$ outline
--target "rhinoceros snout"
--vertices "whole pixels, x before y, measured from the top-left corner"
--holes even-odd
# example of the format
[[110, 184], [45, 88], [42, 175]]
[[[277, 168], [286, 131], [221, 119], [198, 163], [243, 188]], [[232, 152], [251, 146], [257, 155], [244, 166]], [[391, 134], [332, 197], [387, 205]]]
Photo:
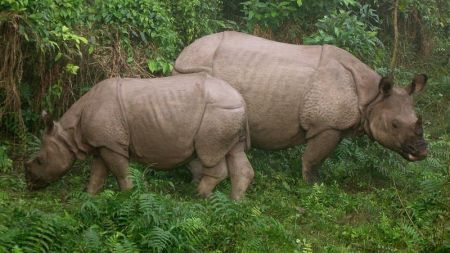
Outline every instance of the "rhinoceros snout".
[[426, 149], [416, 154], [407, 154], [407, 159], [410, 161], [419, 161], [425, 159], [427, 155], [428, 151]]
[[402, 151], [403, 155], [407, 160], [412, 161], [417, 161], [422, 160], [426, 158], [428, 154], [427, 146], [426, 142], [422, 139], [419, 140], [414, 142], [407, 143], [403, 145], [402, 146]]
[[32, 191], [37, 190], [44, 188], [48, 185], [48, 183], [40, 179], [29, 170], [27, 169], [25, 172], [25, 177], [28, 190]]
[[28, 181], [27, 184], [28, 190], [33, 191], [42, 189], [48, 186], [48, 183], [42, 181], [36, 182], [32, 182]]

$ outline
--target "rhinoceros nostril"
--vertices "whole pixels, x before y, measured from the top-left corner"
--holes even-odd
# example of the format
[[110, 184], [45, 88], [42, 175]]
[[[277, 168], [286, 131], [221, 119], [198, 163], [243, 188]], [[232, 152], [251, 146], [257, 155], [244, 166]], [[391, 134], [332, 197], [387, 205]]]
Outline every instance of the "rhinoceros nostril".
[[428, 151], [426, 148], [424, 149], [419, 152], [419, 156], [422, 157], [426, 157], [428, 153]]
[[415, 147], [411, 144], [407, 143], [407, 144], [402, 145], [402, 148], [403, 152], [408, 153], [413, 153], [415, 151]]
[[416, 145], [420, 147], [426, 147], [427, 145], [425, 141], [426, 140], [419, 140]]
[[419, 127], [416, 127], [415, 130], [416, 135], [421, 136], [423, 135], [423, 129], [420, 125]]

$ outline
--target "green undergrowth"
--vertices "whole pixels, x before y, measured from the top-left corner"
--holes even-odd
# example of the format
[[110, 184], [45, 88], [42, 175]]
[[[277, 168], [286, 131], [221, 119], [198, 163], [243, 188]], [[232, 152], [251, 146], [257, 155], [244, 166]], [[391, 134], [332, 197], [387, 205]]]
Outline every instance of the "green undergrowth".
[[183, 167], [169, 172], [158, 172], [137, 164], [131, 164], [132, 177], [136, 186], [132, 192], [118, 192], [115, 181], [110, 177], [104, 191], [94, 197], [82, 192], [89, 173], [87, 163], [77, 163], [69, 175], [45, 190], [28, 193], [22, 174], [0, 176], [0, 251], [9, 252], [368, 252], [429, 251], [449, 250], [449, 188], [448, 155], [450, 151], [450, 140], [448, 135], [431, 141], [430, 146], [431, 153], [428, 159], [417, 163], [406, 163], [396, 155], [363, 138], [345, 140], [323, 166], [321, 184], [307, 185], [302, 181], [298, 156], [302, 153], [301, 147], [277, 152], [256, 150], [250, 151], [249, 156], [256, 172], [255, 182], [249, 189], [245, 200], [236, 203], [229, 200], [226, 195], [230, 190], [229, 181], [222, 183], [210, 199], [198, 199], [187, 169]]

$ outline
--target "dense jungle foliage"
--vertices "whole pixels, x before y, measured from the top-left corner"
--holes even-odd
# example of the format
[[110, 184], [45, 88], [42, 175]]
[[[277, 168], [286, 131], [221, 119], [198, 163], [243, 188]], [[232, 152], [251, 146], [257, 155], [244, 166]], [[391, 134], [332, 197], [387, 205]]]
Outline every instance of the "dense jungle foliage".
[[[327, 252], [450, 252], [450, 72], [450, 8], [447, 0], [227, 0], [0, 0], [0, 252]], [[418, 114], [422, 115], [430, 152], [427, 160], [409, 164], [399, 156], [364, 137], [344, 140], [321, 168], [322, 183], [311, 186], [304, 183], [301, 177], [300, 158], [303, 146], [276, 152], [252, 150], [248, 155], [256, 173], [254, 184], [250, 187], [246, 199], [237, 203], [230, 201], [225, 195], [230, 189], [229, 182], [222, 183], [210, 199], [197, 199], [186, 168], [182, 167], [170, 172], [159, 172], [138, 164], [129, 165], [136, 187], [132, 192], [120, 193], [112, 177], [103, 192], [93, 197], [82, 191], [89, 175], [88, 162], [77, 162], [71, 172], [61, 180], [42, 191], [27, 192], [23, 171], [23, 162], [39, 147], [43, 126], [39, 114], [45, 108], [58, 118], [78, 98], [97, 82], [108, 77], [152, 77], [170, 74], [173, 62], [182, 48], [201, 36], [225, 30], [237, 30], [279, 41], [301, 44], [334, 44], [348, 50], [382, 74], [393, 73], [398, 84], [408, 84], [415, 73], [427, 73], [430, 78], [425, 92], [415, 97]]]

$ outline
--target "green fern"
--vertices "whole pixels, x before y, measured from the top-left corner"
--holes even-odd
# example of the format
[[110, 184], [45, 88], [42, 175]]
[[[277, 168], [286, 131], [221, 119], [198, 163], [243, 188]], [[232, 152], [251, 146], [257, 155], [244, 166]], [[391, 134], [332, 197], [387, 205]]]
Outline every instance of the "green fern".
[[164, 212], [162, 204], [154, 195], [150, 194], [143, 194], [139, 196], [139, 211], [141, 212], [142, 216], [146, 218], [146, 220], [157, 226], [161, 225], [163, 221], [162, 222], [161, 216], [160, 214]]
[[217, 191], [211, 196], [210, 201], [210, 206], [212, 209], [216, 218], [228, 220], [232, 220], [235, 216], [236, 212], [235, 207], [235, 203], [234, 203], [224, 194], [220, 192]]
[[[4, 226], [5, 225], [0, 224], [0, 235], [1, 233], [0, 240], [0, 252], [8, 252], [8, 249], [10, 249], [14, 247], [16, 243], [15, 244], [14, 239], [17, 235], [17, 231], [15, 230], [9, 230], [8, 227]], [[5, 217], [0, 216], [0, 219], [2, 219], [3, 222], [7, 222], [7, 218], [3, 219]]]
[[16, 245], [12, 248], [11, 252], [14, 253], [23, 253], [24, 251], [17, 245]]
[[177, 241], [182, 243], [178, 246], [181, 248], [186, 248], [190, 250], [193, 250], [199, 245], [206, 239], [208, 235], [208, 231], [204, 223], [201, 218], [195, 217], [191, 217], [183, 219], [179, 222], [173, 227], [170, 230], [175, 234], [178, 239]]
[[53, 221], [43, 218], [43, 220], [37, 223], [31, 224], [25, 236], [23, 243], [22, 242], [24, 251], [39, 252], [48, 252], [56, 246], [52, 244], [56, 241], [58, 235], [58, 231], [54, 228]]
[[179, 244], [175, 236], [169, 231], [167, 231], [159, 227], [154, 227], [149, 233], [143, 236], [142, 241], [142, 245], [146, 246], [147, 248], [157, 252], [162, 252], [168, 249], [169, 249], [170, 246]]
[[111, 252], [114, 253], [133, 253], [140, 252], [134, 243], [129, 241], [125, 235], [120, 232], [117, 232], [108, 238], [106, 244]]
[[418, 242], [422, 240], [421, 236], [420, 235], [414, 227], [408, 224], [404, 224], [404, 223], [400, 225], [401, 230], [405, 233], [403, 234], [409, 239], [407, 240], [410, 244], [414, 244], [414, 242]]
[[97, 231], [100, 229], [97, 225], [93, 225], [83, 232], [83, 236], [82, 237], [83, 239], [82, 244], [84, 249], [89, 252], [100, 252], [104, 251], [103, 248], [101, 240], [101, 234]]
[[6, 146], [4, 146], [0, 145], [0, 172], [6, 173], [7, 172], [11, 172], [13, 167], [12, 164], [13, 166], [12, 160], [8, 157], [7, 153], [7, 149]]
[[96, 203], [95, 202], [91, 200], [87, 200], [81, 205], [80, 212], [81, 216], [86, 220], [90, 220], [92, 221], [100, 218], [100, 210]]
[[[134, 220], [138, 220], [139, 218], [137, 210], [138, 205], [133, 201], [125, 201], [122, 206], [118, 209], [114, 215], [114, 219], [118, 225], [124, 228], [130, 225], [133, 221]], [[133, 227], [130, 231], [134, 231]]]
[[129, 176], [128, 177], [133, 181], [134, 187], [134, 191], [137, 192], [144, 192], [145, 187], [146, 189], [146, 184], [145, 175], [139, 168], [135, 168], [138, 166], [133, 166], [133, 165], [128, 168], [129, 172]]
[[305, 239], [303, 239], [302, 242], [302, 253], [312, 253], [313, 251], [312, 244], [310, 243]]

